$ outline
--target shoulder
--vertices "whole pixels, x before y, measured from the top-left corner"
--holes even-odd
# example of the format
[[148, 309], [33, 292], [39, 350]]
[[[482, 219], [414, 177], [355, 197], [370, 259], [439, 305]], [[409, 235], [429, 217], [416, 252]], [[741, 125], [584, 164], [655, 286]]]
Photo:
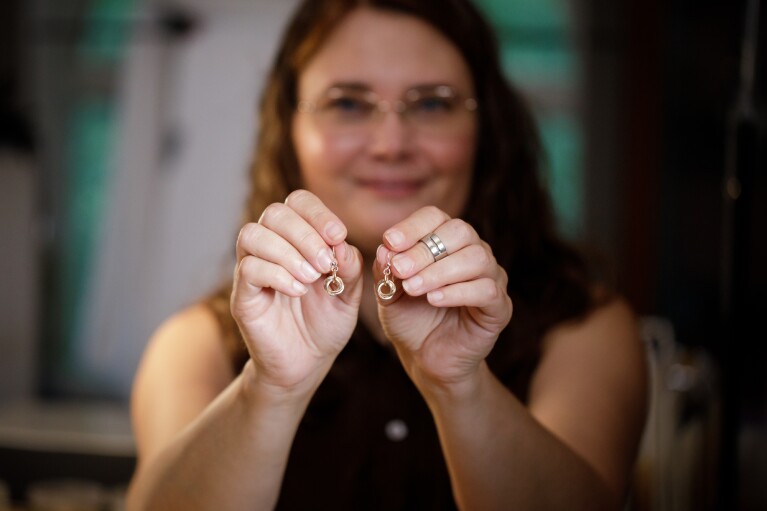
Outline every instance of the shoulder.
[[156, 364], [165, 369], [162, 373], [181, 374], [190, 369], [203, 373], [211, 377], [217, 376], [230, 381], [233, 377], [230, 371], [223, 370], [229, 365], [220, 327], [213, 312], [203, 304], [196, 304], [171, 316], [159, 326], [150, 339], [142, 359], [141, 368], [153, 369]]
[[614, 351], [618, 354], [636, 354], [637, 350], [643, 349], [639, 333], [638, 319], [633, 309], [622, 297], [614, 297], [603, 301], [588, 313], [585, 317], [560, 323], [549, 330], [542, 341], [542, 352], [544, 356], [554, 354], [566, 350], [582, 350], [590, 346], [597, 348], [599, 352]]
[[558, 325], [551, 329], [542, 341], [542, 357], [531, 382], [530, 395], [530, 411], [555, 434], [591, 464], [602, 477], [618, 491], [623, 490], [643, 430], [647, 405], [647, 371], [645, 347], [639, 334], [638, 319], [629, 304], [623, 298], [614, 298], [601, 304], [583, 319]]
[[639, 333], [638, 319], [634, 311], [624, 299], [617, 297], [603, 303], [590, 312], [585, 318], [566, 322], [553, 327], [543, 338], [541, 348], [541, 361], [532, 381], [531, 394], [537, 389], [548, 387], [553, 382], [568, 379], [587, 382], [592, 379], [608, 380], [615, 385], [643, 387], [646, 382], [646, 351]]
[[161, 324], [149, 340], [134, 379], [131, 400], [134, 429], [140, 456], [144, 456], [163, 445], [189, 423], [233, 380], [234, 376], [217, 320], [211, 310], [201, 303], [176, 313]]

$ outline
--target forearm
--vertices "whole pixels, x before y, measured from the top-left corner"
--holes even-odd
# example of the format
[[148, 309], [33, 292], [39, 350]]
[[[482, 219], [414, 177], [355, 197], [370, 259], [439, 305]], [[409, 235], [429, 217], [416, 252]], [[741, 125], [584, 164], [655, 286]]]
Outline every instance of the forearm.
[[133, 510], [170, 509], [194, 510], [199, 509], [271, 509], [276, 503], [289, 453], [296, 430], [314, 389], [298, 395], [280, 396], [265, 389], [257, 384], [250, 362], [244, 371], [209, 407], [202, 415], [177, 437], [175, 441], [153, 458], [141, 463], [129, 491], [127, 508]]
[[452, 387], [419, 385], [434, 416], [450, 475], [455, 497], [461, 509], [483, 510], [516, 508], [523, 509], [586, 509], [590, 510], [617, 509], [615, 498], [594, 470], [582, 459], [535, 420], [524, 406], [495, 377], [483, 362], [473, 380]]

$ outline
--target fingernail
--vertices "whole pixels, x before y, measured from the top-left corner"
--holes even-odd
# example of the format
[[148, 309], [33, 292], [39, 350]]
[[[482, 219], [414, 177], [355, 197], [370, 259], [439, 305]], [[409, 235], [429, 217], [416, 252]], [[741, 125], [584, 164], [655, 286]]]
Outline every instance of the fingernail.
[[397, 247], [404, 242], [404, 235], [400, 232], [396, 230], [387, 231], [384, 235], [384, 237], [392, 248], [396, 248]]
[[346, 242], [342, 242], [334, 247], [337, 262], [342, 261], [348, 261], [350, 256], [350, 252], [348, 244]]
[[301, 268], [304, 275], [306, 277], [312, 281], [318, 279], [321, 275], [315, 268], [305, 261], [301, 264]]
[[294, 280], [292, 284], [293, 289], [298, 293], [303, 294], [304, 294], [309, 290], [302, 283], [296, 280]]
[[332, 253], [328, 248], [324, 248], [319, 251], [318, 256], [318, 261], [321, 268], [324, 272], [330, 271], [333, 259]]
[[399, 256], [392, 258], [392, 264], [400, 275], [403, 276], [407, 274], [414, 266], [414, 261], [410, 258], [406, 256]]
[[343, 227], [336, 222], [331, 222], [326, 225], [325, 232], [326, 236], [332, 239], [336, 239], [342, 235], [343, 231]]
[[376, 259], [379, 263], [383, 265], [386, 261], [384, 253], [385, 248], [383, 244], [381, 244], [377, 247], [376, 254]]
[[403, 286], [405, 290], [410, 294], [418, 291], [422, 285], [423, 281], [422, 277], [418, 276], [415, 276], [411, 278], [403, 281]]
[[442, 301], [444, 297], [444, 295], [441, 291], [435, 290], [430, 292], [427, 295], [427, 300], [431, 303], [438, 303]]

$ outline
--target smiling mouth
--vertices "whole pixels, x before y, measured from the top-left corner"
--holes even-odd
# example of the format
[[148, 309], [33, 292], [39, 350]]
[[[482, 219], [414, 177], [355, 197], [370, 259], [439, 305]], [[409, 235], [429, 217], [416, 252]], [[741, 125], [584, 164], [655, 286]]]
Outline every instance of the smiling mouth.
[[418, 192], [425, 184], [425, 180], [419, 180], [415, 181], [411, 180], [370, 179], [369, 179], [358, 179], [357, 184], [361, 187], [377, 195], [387, 197], [404, 197]]

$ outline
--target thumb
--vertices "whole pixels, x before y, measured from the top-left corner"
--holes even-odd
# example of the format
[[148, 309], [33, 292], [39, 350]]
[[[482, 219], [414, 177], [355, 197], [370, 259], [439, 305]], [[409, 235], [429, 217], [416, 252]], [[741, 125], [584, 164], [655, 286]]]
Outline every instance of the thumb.
[[[338, 286], [343, 286], [343, 292], [335, 296], [350, 304], [355, 303], [359, 303], [361, 297], [362, 279], [362, 256], [360, 250], [344, 241], [332, 247], [335, 253], [337, 265], [336, 277], [340, 280], [329, 284], [333, 289], [338, 289]], [[333, 278], [333, 273], [329, 273], [322, 281], [324, 284]]]

